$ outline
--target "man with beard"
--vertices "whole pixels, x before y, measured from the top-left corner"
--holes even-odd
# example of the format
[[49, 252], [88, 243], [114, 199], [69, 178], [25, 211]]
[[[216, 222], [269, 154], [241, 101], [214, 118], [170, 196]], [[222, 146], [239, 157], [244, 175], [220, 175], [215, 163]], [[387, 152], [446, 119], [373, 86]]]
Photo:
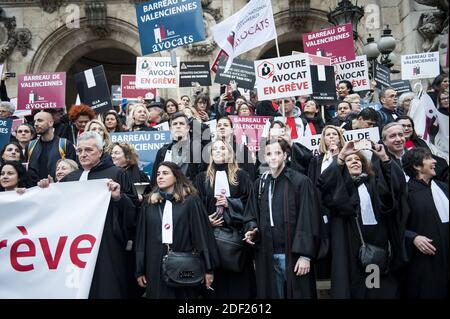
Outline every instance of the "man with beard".
[[[202, 148], [201, 141], [195, 137], [191, 138], [189, 132], [190, 129], [188, 117], [182, 112], [177, 112], [172, 115], [169, 121], [170, 129], [173, 141], [171, 143], [165, 144], [162, 148], [158, 150], [153, 167], [156, 168], [162, 162], [167, 161], [172, 162], [178, 165], [185, 176], [192, 181], [198, 173], [206, 169], [205, 165], [202, 161]], [[153, 188], [156, 184], [156, 171], [154, 168], [153, 170], [150, 187]], [[150, 191], [148, 188], [145, 192]]]
[[54, 134], [54, 123], [52, 115], [47, 112], [43, 111], [38, 113], [34, 116], [34, 125], [36, 132], [39, 136], [38, 138], [30, 142], [25, 150], [25, 154], [30, 167], [36, 171], [41, 179], [46, 178], [50, 175], [54, 178], [55, 176], [56, 164], [59, 159], [66, 158], [76, 160], [76, 154], [73, 144], [64, 138], [60, 138]]

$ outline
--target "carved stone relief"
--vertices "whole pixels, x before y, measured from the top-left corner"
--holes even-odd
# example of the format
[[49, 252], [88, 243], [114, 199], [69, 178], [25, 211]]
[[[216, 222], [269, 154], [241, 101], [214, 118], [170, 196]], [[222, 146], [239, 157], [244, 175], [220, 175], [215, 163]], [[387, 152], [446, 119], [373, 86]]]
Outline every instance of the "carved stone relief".
[[25, 28], [16, 29], [16, 17], [10, 17], [12, 18], [7, 17], [5, 12], [0, 6], [0, 63], [4, 62], [7, 58], [14, 50], [16, 48], [21, 52], [23, 56], [27, 55], [28, 51], [31, 47], [30, 43], [32, 36], [31, 31]]

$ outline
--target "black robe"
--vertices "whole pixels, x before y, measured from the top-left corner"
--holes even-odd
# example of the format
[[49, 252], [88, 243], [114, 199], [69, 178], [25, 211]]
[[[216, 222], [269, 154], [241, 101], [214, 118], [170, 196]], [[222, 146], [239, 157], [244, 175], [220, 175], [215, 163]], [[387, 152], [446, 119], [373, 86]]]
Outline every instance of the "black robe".
[[[162, 225], [161, 214], [164, 208], [164, 203], [158, 204], [150, 204], [146, 201], [142, 206], [139, 218], [136, 242], [136, 277], [145, 275], [147, 280], [146, 297], [154, 299], [187, 299], [196, 298], [200, 295], [201, 287], [176, 288], [168, 287], [162, 279], [161, 270], [162, 260], [167, 251], [166, 245], [162, 243], [162, 234], [161, 229]], [[209, 220], [200, 199], [197, 195], [190, 195], [185, 198], [184, 202], [172, 202], [173, 226], [173, 243], [170, 248], [176, 252], [188, 252], [195, 248], [195, 250], [202, 254], [207, 272], [213, 272], [217, 258], [217, 254], [214, 237], [212, 231]]]
[[[410, 179], [408, 183], [408, 200], [411, 210], [407, 223], [406, 241], [410, 259], [407, 269], [406, 288], [406, 293], [408, 298], [449, 298], [449, 223], [442, 223], [432, 197], [431, 186], [420, 180], [414, 179]], [[433, 240], [431, 244], [437, 249], [435, 255], [426, 255], [421, 253], [412, 242], [417, 235], [425, 236]], [[441, 188], [448, 198], [449, 191], [447, 184], [437, 181], [434, 182]]]
[[[286, 264], [286, 281], [287, 285], [286, 298], [293, 299], [316, 298], [316, 289], [314, 271], [314, 260], [317, 255], [320, 244], [320, 217], [312, 183], [306, 176], [286, 167], [280, 174], [277, 179], [283, 178], [283, 207], [273, 207], [273, 209], [281, 209], [285, 220], [284, 229]], [[274, 252], [272, 228], [270, 224], [268, 195], [269, 181], [265, 183], [261, 190], [261, 200], [258, 200], [260, 179], [255, 182], [255, 190], [251, 205], [246, 211], [246, 229], [250, 230], [257, 227], [259, 231], [255, 239], [255, 266], [257, 285], [257, 298], [277, 298], [273, 256]], [[294, 272], [295, 264], [300, 256], [311, 258], [311, 270], [307, 275], [296, 276]]]
[[[90, 290], [89, 298], [103, 298], [108, 299], [133, 297], [133, 292], [129, 289], [137, 283], [131, 283], [132, 274], [130, 274], [130, 255], [126, 250], [126, 246], [129, 239], [133, 240], [132, 235], [136, 226], [136, 221], [137, 217], [134, 203], [137, 199], [136, 191], [124, 170], [115, 166], [109, 156], [103, 155], [99, 164], [90, 170], [88, 176], [88, 180], [108, 178], [120, 184], [121, 190], [121, 195], [120, 199], [116, 201], [112, 199], [109, 205], [104, 227], [98, 255]], [[69, 181], [78, 181], [83, 171], [77, 170], [64, 177], [62, 182]]]
[[[391, 169], [397, 165], [390, 161], [382, 164], [381, 172], [372, 177], [363, 178], [358, 182], [354, 182], [345, 166], [339, 166], [335, 161], [319, 176], [318, 185], [321, 189], [322, 203], [330, 210], [331, 248], [331, 257], [332, 261], [331, 274], [331, 296], [336, 299], [351, 298], [363, 299], [368, 298], [398, 298], [399, 291], [398, 282], [391, 273], [380, 275], [380, 288], [370, 289], [366, 287], [366, 279], [368, 275], [360, 264], [358, 255], [361, 242], [355, 218], [357, 216], [365, 242], [388, 250], [390, 238], [389, 223], [394, 223], [396, 207], [391, 185]], [[361, 183], [365, 184], [370, 195], [374, 214], [377, 221], [377, 225], [363, 225], [361, 216], [358, 189]], [[391, 249], [395, 249], [394, 244]]]
[[[215, 276], [213, 285], [214, 293], [210, 294], [213, 298], [240, 299], [245, 299], [254, 298], [256, 294], [256, 286], [252, 255], [248, 255], [243, 272], [238, 273], [226, 270], [218, 267], [215, 272]], [[242, 170], [237, 170], [237, 180], [238, 184], [236, 186], [229, 184], [231, 199], [240, 199], [244, 209], [247, 205], [248, 201], [253, 195], [253, 186], [248, 174]], [[199, 192], [199, 195], [207, 211], [208, 215], [215, 213], [217, 207], [214, 195], [214, 185], [210, 185], [209, 180], [206, 182], [206, 172], [202, 172], [196, 178], [194, 183]], [[242, 238], [244, 238], [244, 210], [240, 211], [236, 209], [229, 210], [225, 208], [224, 213], [224, 222], [223, 227], [236, 229], [242, 233]], [[218, 170], [227, 170], [222, 166], [217, 166]]]

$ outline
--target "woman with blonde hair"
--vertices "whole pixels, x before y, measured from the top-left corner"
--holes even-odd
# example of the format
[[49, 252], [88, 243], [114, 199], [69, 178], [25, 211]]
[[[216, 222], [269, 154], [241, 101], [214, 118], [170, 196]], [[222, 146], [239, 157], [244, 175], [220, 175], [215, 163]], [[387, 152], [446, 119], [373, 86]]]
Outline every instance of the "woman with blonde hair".
[[217, 257], [211, 227], [208, 221], [206, 213], [195, 189], [181, 171], [177, 165], [171, 162], [163, 162], [154, 168], [157, 172], [157, 185], [141, 207], [136, 239], [136, 276], [139, 286], [146, 288], [146, 297], [153, 299], [198, 299], [201, 291], [201, 284], [191, 287], [172, 287], [166, 282], [162, 267], [163, 258], [170, 250], [174, 252], [190, 252], [194, 250], [200, 254], [205, 269], [204, 284], [209, 289], [214, 279], [213, 271], [215, 262]]
[[156, 129], [147, 125], [147, 122], [149, 117], [149, 113], [146, 107], [143, 103], [138, 103], [136, 104], [130, 104], [129, 106], [130, 110], [127, 121], [127, 127], [128, 127], [130, 131], [151, 131], [156, 130]]
[[256, 289], [252, 257], [246, 254], [246, 247], [242, 240], [244, 236], [244, 212], [250, 204], [253, 192], [252, 183], [247, 172], [239, 168], [232, 146], [221, 138], [211, 144], [209, 165], [206, 171], [198, 174], [194, 182], [203, 203], [209, 216], [210, 223], [214, 227], [214, 231], [217, 237], [219, 232], [236, 235], [242, 245], [239, 251], [239, 258], [235, 260], [226, 260], [219, 246], [219, 254], [221, 265], [215, 270], [215, 280], [213, 284], [214, 293], [210, 294], [212, 298], [245, 299], [255, 297]]
[[57, 161], [56, 166], [55, 176], [56, 178], [56, 182], [60, 182], [63, 178], [72, 172], [78, 170], [79, 168], [78, 164], [74, 161], [70, 159], [61, 159]]
[[97, 133], [102, 137], [103, 143], [103, 149], [104, 153], [110, 154], [112, 150], [112, 144], [109, 132], [105, 125], [104, 125], [102, 121], [95, 119], [92, 120], [86, 124], [85, 131], [92, 131]]

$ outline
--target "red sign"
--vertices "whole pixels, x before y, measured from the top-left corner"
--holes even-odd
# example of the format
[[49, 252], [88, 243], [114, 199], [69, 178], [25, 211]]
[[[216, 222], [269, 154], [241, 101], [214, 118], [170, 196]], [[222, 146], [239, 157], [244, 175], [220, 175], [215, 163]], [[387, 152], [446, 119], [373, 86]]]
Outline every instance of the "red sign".
[[220, 63], [221, 58], [224, 57], [225, 62], [228, 58], [229, 57], [227, 53], [223, 50], [221, 50], [217, 56], [214, 62], [211, 67], [211, 71], [214, 71], [212, 72], [217, 73], [218, 67]]
[[52, 109], [65, 108], [65, 96], [66, 74], [65, 72], [57, 72], [55, 73], [31, 74], [19, 75], [18, 88], [18, 92], [17, 109], [20, 110], [46, 109]]
[[[310, 61], [310, 65], [321, 65], [330, 66], [332, 65], [331, 60], [332, 59], [316, 55], [308, 54]], [[300, 54], [303, 52], [293, 51], [292, 50], [292, 55], [296, 54]]]
[[141, 97], [145, 99], [153, 99], [157, 96], [157, 92], [156, 88], [141, 89], [137, 89], [135, 85], [136, 81], [136, 76], [134, 75], [121, 75], [121, 88], [122, 98], [131, 99], [136, 99], [140, 97]]
[[335, 64], [353, 60], [355, 59], [355, 51], [354, 47], [352, 26], [350, 22], [346, 24], [309, 33], [303, 34], [303, 42], [304, 52], [314, 55], [319, 55], [323, 57], [327, 57], [332, 59], [332, 64]]
[[267, 116], [229, 116], [229, 117], [233, 124], [234, 133], [236, 140], [237, 144], [243, 144], [247, 145], [248, 149], [253, 152], [259, 151], [260, 148], [259, 143], [262, 134], [266, 123], [271, 117]]

